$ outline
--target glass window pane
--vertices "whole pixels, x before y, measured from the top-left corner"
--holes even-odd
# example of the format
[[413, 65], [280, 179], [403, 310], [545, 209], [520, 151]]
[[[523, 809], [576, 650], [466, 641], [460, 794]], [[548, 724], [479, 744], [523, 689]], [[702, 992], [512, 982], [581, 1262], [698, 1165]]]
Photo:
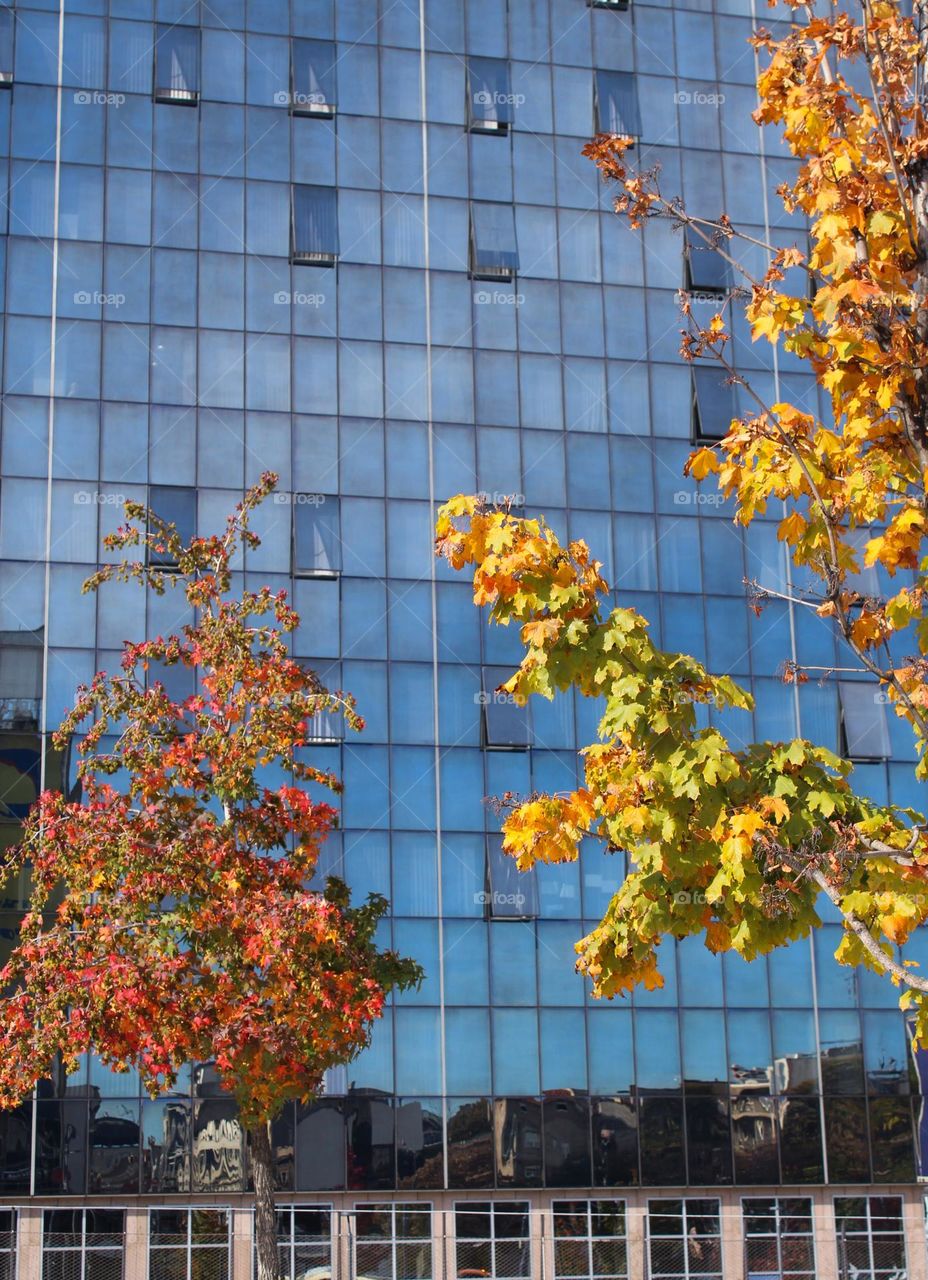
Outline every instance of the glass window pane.
[[336, 261], [339, 251], [337, 200], [336, 188], [305, 184], [295, 184], [292, 189], [291, 255], [293, 262], [307, 264], [330, 265]]
[[158, 26], [155, 50], [155, 71], [154, 94], [156, 101], [195, 105], [199, 97], [200, 32], [198, 28], [187, 26]]

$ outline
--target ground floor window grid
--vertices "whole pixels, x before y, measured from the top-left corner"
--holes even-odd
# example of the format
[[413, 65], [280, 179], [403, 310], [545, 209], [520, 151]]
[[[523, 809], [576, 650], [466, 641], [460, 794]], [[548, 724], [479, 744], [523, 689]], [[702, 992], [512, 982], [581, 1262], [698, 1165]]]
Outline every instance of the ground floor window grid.
[[122, 1280], [124, 1270], [125, 1212], [120, 1209], [83, 1208], [79, 1209], [47, 1209], [43, 1211], [42, 1234], [42, 1280]]
[[192, 1207], [184, 1209], [151, 1209], [149, 1223], [149, 1280], [229, 1280], [231, 1269], [231, 1214], [227, 1208]]
[[552, 1205], [554, 1245], [554, 1280], [624, 1280], [628, 1275], [625, 1202], [621, 1200], [587, 1200], [554, 1201]]
[[746, 1197], [742, 1202], [743, 1221], [744, 1267], [746, 1280], [764, 1280], [774, 1276], [781, 1280], [815, 1280], [814, 1223], [811, 1198], [805, 1197], [771, 1197]]
[[720, 1202], [716, 1199], [686, 1198], [668, 1199], [648, 1200], [647, 1227], [646, 1274], [649, 1280], [723, 1280], [722, 1264]]
[[531, 1211], [528, 1201], [511, 1201], [483, 1202], [456, 1202], [454, 1209], [455, 1250], [457, 1274], [468, 1276], [488, 1275], [500, 1280], [514, 1280], [531, 1274]]
[[882, 1196], [865, 1195], [852, 1197], [836, 1197], [834, 1203], [839, 1280], [905, 1280], [907, 1269], [902, 1199], [898, 1196]]
[[432, 1276], [432, 1214], [430, 1204], [414, 1203], [365, 1203], [357, 1205], [355, 1211], [355, 1277], [375, 1277], [379, 1280], [412, 1280]]

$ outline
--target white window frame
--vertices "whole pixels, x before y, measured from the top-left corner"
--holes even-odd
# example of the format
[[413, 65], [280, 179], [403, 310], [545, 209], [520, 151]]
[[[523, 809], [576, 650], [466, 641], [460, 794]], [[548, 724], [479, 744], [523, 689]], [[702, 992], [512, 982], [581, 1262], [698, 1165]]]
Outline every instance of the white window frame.
[[[227, 1272], [226, 1280], [232, 1280], [233, 1211], [230, 1205], [205, 1203], [180, 1205], [164, 1203], [159, 1205], [148, 1205], [148, 1230], [146, 1266], [146, 1275], [151, 1279], [152, 1254], [154, 1250], [184, 1250], [186, 1259], [186, 1280], [191, 1280], [191, 1263], [194, 1250], [222, 1248], [219, 1243], [207, 1244], [193, 1244], [192, 1239], [192, 1214], [203, 1211], [222, 1213], [226, 1214], [226, 1238]], [[186, 1242], [167, 1245], [152, 1245], [152, 1214], [160, 1211], [186, 1213]]]
[[[849, 1194], [833, 1196], [832, 1207], [834, 1211], [839, 1200], [863, 1200], [865, 1207], [865, 1230], [850, 1233], [854, 1238], [866, 1240], [869, 1266], [868, 1271], [856, 1270], [856, 1276], [862, 1280], [904, 1280], [908, 1272], [908, 1253], [906, 1243], [905, 1202], [901, 1195], [890, 1193], [884, 1196], [864, 1193], [859, 1195]], [[875, 1268], [874, 1263], [874, 1241], [898, 1236], [901, 1244], [903, 1260], [903, 1269]], [[873, 1231], [872, 1201], [877, 1200], [891, 1200], [899, 1201], [898, 1231]], [[846, 1280], [846, 1273], [843, 1267], [842, 1240], [848, 1239], [848, 1233], [840, 1234], [837, 1215], [835, 1211], [834, 1225], [834, 1236], [839, 1280]]]
[[[358, 1228], [358, 1213], [366, 1211], [389, 1212], [391, 1229], [389, 1241], [383, 1240], [383, 1244], [389, 1244], [391, 1265], [390, 1280], [397, 1280], [403, 1274], [397, 1270], [397, 1245], [428, 1243], [430, 1262], [430, 1275], [435, 1273], [435, 1226], [434, 1207], [432, 1201], [402, 1200], [398, 1198], [394, 1200], [384, 1200], [356, 1201], [353, 1206], [354, 1218], [354, 1229], [351, 1240], [351, 1275], [361, 1276], [358, 1265], [358, 1245], [369, 1241], [362, 1241]], [[396, 1236], [397, 1209], [429, 1214], [429, 1231], [426, 1237]], [[393, 1194], [398, 1197], [402, 1194], [397, 1191]], [[375, 1243], [375, 1239], [371, 1237], [369, 1243]]]
[[[605, 1195], [601, 1197], [579, 1197], [575, 1199], [551, 1200], [552, 1238], [554, 1246], [554, 1280], [598, 1280], [603, 1276], [614, 1277], [619, 1274], [613, 1270], [604, 1272], [595, 1270], [594, 1243], [601, 1240], [622, 1241], [625, 1246], [625, 1263], [623, 1275], [628, 1280], [629, 1275], [628, 1240], [628, 1205], [624, 1198]], [[592, 1208], [593, 1204], [609, 1203], [620, 1206], [623, 1218], [624, 1231], [622, 1235], [594, 1235], [592, 1228]], [[562, 1240], [570, 1240], [578, 1244], [585, 1244], [587, 1251], [587, 1271], [583, 1276], [573, 1271], [561, 1273], [558, 1269], [557, 1245]], [[586, 1236], [557, 1236], [556, 1221], [559, 1212], [569, 1212], [558, 1209], [560, 1205], [570, 1205], [583, 1206], [586, 1214]]]
[[[124, 1276], [126, 1267], [126, 1210], [125, 1206], [93, 1205], [76, 1206], [63, 1204], [54, 1206], [46, 1204], [42, 1206], [41, 1261], [41, 1274], [44, 1280], [46, 1256], [60, 1254], [78, 1254], [80, 1261], [79, 1273], [75, 1280], [86, 1280], [88, 1254], [105, 1253], [114, 1254], [118, 1252], [120, 1261], [120, 1276]], [[87, 1245], [87, 1214], [98, 1211], [120, 1213], [124, 1216], [120, 1244]], [[55, 1235], [73, 1234], [74, 1243], [49, 1247], [46, 1243], [46, 1215], [60, 1211], [80, 1214], [81, 1229], [79, 1233], [51, 1233]]]
[[[287, 1269], [283, 1270], [284, 1280], [294, 1280], [297, 1274], [295, 1263], [295, 1252], [298, 1246], [293, 1229], [293, 1216], [295, 1212], [303, 1211], [326, 1212], [329, 1216], [328, 1250], [329, 1254], [327, 1265], [331, 1270], [335, 1262], [337, 1245], [336, 1210], [331, 1202], [277, 1202], [276, 1211], [278, 1215], [285, 1213], [289, 1215], [289, 1234], [284, 1238], [278, 1232], [278, 1255], [286, 1247], [289, 1259]], [[252, 1277], [257, 1276], [257, 1244], [254, 1229], [254, 1210], [251, 1214], [252, 1230]]]
[[[745, 1256], [744, 1265], [745, 1280], [750, 1280], [751, 1273], [748, 1269], [747, 1253], [749, 1240], [773, 1240], [776, 1244], [778, 1270], [782, 1272], [783, 1268], [782, 1250], [784, 1234], [789, 1238], [807, 1238], [812, 1244], [812, 1270], [807, 1272], [798, 1272], [790, 1271], [790, 1276], [807, 1276], [809, 1280], [815, 1280], [818, 1262], [815, 1238], [814, 1202], [811, 1196], [803, 1195], [798, 1196], [753, 1194], [741, 1196], [741, 1225]], [[774, 1230], [749, 1237], [745, 1228], [748, 1217], [769, 1216], [746, 1212], [745, 1203], [772, 1199], [774, 1206], [774, 1213], [770, 1220], [774, 1225]], [[781, 1218], [795, 1216], [782, 1211], [782, 1203], [789, 1200], [803, 1200], [809, 1204], [809, 1232], [785, 1232], [781, 1231]], [[774, 1193], [776, 1188], [770, 1188]]]
[[[452, 1208], [454, 1258], [454, 1273], [458, 1272], [460, 1268], [457, 1250], [459, 1243], [489, 1244], [492, 1269], [491, 1274], [499, 1280], [520, 1280], [519, 1275], [511, 1275], [497, 1266], [497, 1243], [507, 1243], [512, 1241], [525, 1242], [528, 1246], [529, 1269], [526, 1275], [536, 1276], [532, 1224], [532, 1208], [530, 1200], [506, 1200], [491, 1198], [485, 1200], [463, 1201], [453, 1201]], [[457, 1230], [457, 1213], [486, 1212], [476, 1206], [487, 1206], [490, 1220], [490, 1237], [460, 1237]], [[497, 1237], [496, 1218], [508, 1213], [524, 1214], [527, 1220], [527, 1235], [523, 1237]]]
[[[652, 1197], [647, 1200], [646, 1211], [646, 1270], [649, 1280], [716, 1280], [723, 1280], [722, 1258], [721, 1197], [711, 1196], [673, 1196], [672, 1200], [680, 1200], [682, 1207], [680, 1218], [682, 1229], [681, 1235], [654, 1235], [651, 1226], [652, 1213], [656, 1216], [677, 1216], [661, 1211], [660, 1206], [669, 1202]], [[710, 1202], [716, 1205], [715, 1215], [719, 1220], [719, 1233], [696, 1238], [707, 1240], [717, 1240], [719, 1248], [719, 1268], [717, 1272], [709, 1272], [700, 1267], [691, 1266], [689, 1243], [690, 1239], [689, 1219], [703, 1218], [710, 1215], [695, 1211], [689, 1212], [689, 1205]], [[683, 1271], [656, 1271], [651, 1269], [651, 1240], [665, 1240], [683, 1243]]]

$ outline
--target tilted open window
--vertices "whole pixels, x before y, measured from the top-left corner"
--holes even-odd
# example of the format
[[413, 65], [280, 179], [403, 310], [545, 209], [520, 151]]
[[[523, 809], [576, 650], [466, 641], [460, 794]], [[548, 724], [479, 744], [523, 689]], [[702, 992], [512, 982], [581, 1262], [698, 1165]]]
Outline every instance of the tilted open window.
[[291, 262], [302, 265], [331, 266], [337, 261], [339, 249], [336, 188], [321, 185], [295, 184], [292, 189], [291, 244]]
[[510, 204], [482, 202], [471, 202], [470, 235], [471, 276], [477, 279], [511, 281], [518, 271], [519, 259], [516, 236], [514, 209]]
[[182, 25], [159, 25], [157, 29], [154, 68], [154, 100], [158, 102], [192, 106], [198, 104], [200, 88], [200, 32], [198, 27]]

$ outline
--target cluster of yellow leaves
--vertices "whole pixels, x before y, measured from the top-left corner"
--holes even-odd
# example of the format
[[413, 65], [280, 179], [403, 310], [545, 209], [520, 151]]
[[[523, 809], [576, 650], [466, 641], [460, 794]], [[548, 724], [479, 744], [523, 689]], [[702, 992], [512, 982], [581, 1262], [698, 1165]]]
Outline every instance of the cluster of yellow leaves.
[[660, 651], [650, 638], [646, 621], [634, 609], [604, 609], [609, 590], [584, 543], [561, 544], [546, 525], [459, 496], [439, 512], [436, 548], [457, 568], [471, 570], [475, 603], [488, 603], [491, 622], [519, 624], [525, 652], [521, 665], [504, 687], [520, 700], [571, 688], [600, 702], [599, 740], [583, 749], [584, 785], [566, 794], [535, 794], [514, 803], [503, 824], [504, 846], [524, 871], [537, 863], [574, 860], [584, 839], [592, 835], [631, 860], [602, 923], [577, 944], [579, 969], [591, 978], [596, 994], [608, 996], [662, 983], [656, 956], [663, 937], [703, 933], [711, 950], [734, 950], [751, 959], [816, 927], [818, 887], [796, 869], [803, 849], [813, 846], [840, 894], [853, 899], [857, 913], [895, 940], [928, 914], [928, 839], [919, 846], [915, 868], [904, 868], [885, 856], [856, 856], [864, 832], [900, 849], [908, 837], [905, 816], [856, 796], [847, 781], [849, 766], [827, 751], [800, 740], [734, 750], [716, 727], [699, 727], [698, 705], [735, 710], [751, 707], [751, 697], [727, 677], [713, 677], [693, 657]]

